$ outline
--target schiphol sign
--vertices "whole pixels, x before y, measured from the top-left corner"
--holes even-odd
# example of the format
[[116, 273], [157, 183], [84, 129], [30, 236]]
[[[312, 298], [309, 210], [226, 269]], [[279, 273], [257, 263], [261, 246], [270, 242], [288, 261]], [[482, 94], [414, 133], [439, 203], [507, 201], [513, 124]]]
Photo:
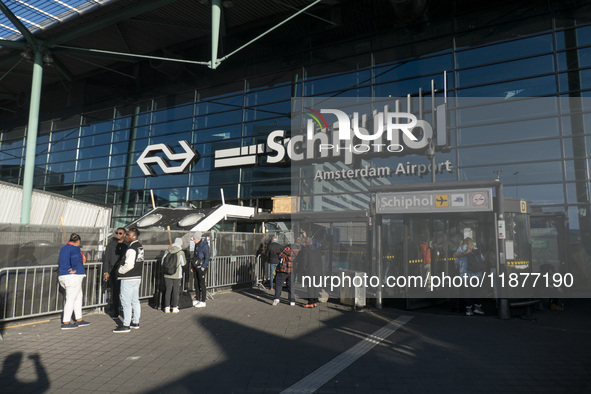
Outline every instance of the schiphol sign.
[[[380, 110], [372, 110], [371, 116], [358, 110], [347, 111], [334, 108], [321, 108], [317, 111], [308, 107], [302, 114], [310, 117], [305, 123], [305, 129], [297, 133], [297, 128], [292, 126], [292, 136], [288, 138], [286, 130], [273, 130], [267, 137], [266, 142], [248, 146], [216, 150], [214, 154], [214, 168], [223, 168], [256, 165], [265, 156], [267, 164], [277, 164], [289, 161], [302, 162], [339, 161], [346, 165], [352, 164], [355, 156], [397, 155], [408, 149], [412, 151], [425, 149], [432, 139], [435, 146], [447, 146], [446, 117], [446, 104], [438, 106], [434, 114], [437, 130], [441, 130], [435, 137], [433, 126], [425, 120], [408, 111], [400, 111], [396, 102], [396, 110], [391, 111], [389, 105], [383, 103]], [[166, 174], [186, 173], [199, 158], [199, 154], [185, 141], [178, 142], [184, 152], [175, 153], [172, 148], [164, 144], [149, 145], [136, 161], [145, 175], [150, 176], [157, 175], [154, 169], [157, 165]], [[395, 175], [415, 175], [422, 176], [432, 169], [428, 166], [399, 163], [396, 168], [389, 169], [386, 176]], [[446, 170], [451, 171], [450, 162], [439, 163], [438, 171]], [[314, 179], [319, 180], [329, 179], [332, 174], [317, 174]], [[169, 162], [183, 160], [181, 164], [174, 166]], [[367, 176], [373, 176], [373, 169], [367, 169]], [[365, 174], [362, 168], [357, 174], [365, 178]], [[376, 174], [381, 174], [384, 170], [377, 170]], [[371, 98], [365, 105], [372, 104]], [[352, 176], [341, 176], [346, 179]]]
[[435, 213], [458, 212], [488, 212], [493, 210], [492, 192], [492, 188], [484, 188], [480, 189], [467, 189], [445, 190], [406, 193], [402, 192], [388, 193], [376, 193], [376, 213], [381, 214], [410, 213]]
[[[433, 139], [435, 146], [445, 146], [447, 142], [446, 121], [446, 108], [443, 104], [437, 107], [436, 116], [437, 129], [442, 130], [435, 139], [432, 125], [410, 112], [390, 111], [388, 105], [384, 105], [382, 111], [374, 111], [373, 116], [361, 115], [359, 111], [354, 111], [350, 114], [342, 110], [331, 108], [323, 108], [318, 111], [308, 108], [306, 115], [310, 115], [313, 119], [307, 119], [305, 132], [287, 138], [285, 130], [275, 130], [268, 135], [266, 143], [215, 151], [214, 167], [218, 168], [251, 165], [257, 164], [259, 156], [267, 155], [267, 164], [275, 164], [287, 161], [298, 162], [306, 160], [331, 159], [340, 159], [345, 164], [352, 164], [354, 155], [399, 154], [406, 149], [417, 150], [426, 148]], [[332, 125], [332, 133], [325, 116], [335, 121]], [[373, 122], [373, 132], [369, 133], [367, 125]]]

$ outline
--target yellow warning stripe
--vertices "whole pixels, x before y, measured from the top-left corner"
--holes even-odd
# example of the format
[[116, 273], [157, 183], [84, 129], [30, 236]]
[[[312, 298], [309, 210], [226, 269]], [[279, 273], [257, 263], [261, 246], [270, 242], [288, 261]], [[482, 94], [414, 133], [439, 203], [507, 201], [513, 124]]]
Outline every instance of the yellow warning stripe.
[[528, 261], [507, 261], [506, 264], [509, 265], [528, 265], [531, 263]]

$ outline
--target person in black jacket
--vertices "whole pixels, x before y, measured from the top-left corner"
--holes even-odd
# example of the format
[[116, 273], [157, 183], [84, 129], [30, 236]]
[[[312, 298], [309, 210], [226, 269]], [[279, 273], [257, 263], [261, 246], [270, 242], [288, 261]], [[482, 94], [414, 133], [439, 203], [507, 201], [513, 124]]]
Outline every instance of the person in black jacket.
[[270, 272], [269, 279], [270, 277], [270, 286], [271, 290], [273, 289], [274, 279], [274, 272], [276, 268], [280, 261], [279, 255], [284, 248], [278, 243], [278, 239], [275, 235], [269, 243], [267, 247], [267, 260], [269, 264]]
[[302, 284], [308, 284], [307, 288], [308, 292], [308, 303], [303, 305], [305, 308], [312, 308], [317, 306], [320, 289], [319, 285], [322, 274], [322, 258], [320, 250], [315, 247], [311, 238], [307, 238], [305, 247], [300, 252], [299, 256], [300, 260], [300, 264], [299, 268], [302, 280]]
[[191, 271], [195, 274], [195, 299], [193, 302], [193, 306], [199, 308], [206, 307], [206, 299], [207, 295], [206, 286], [206, 278], [207, 270], [210, 260], [210, 247], [207, 238], [203, 237], [202, 232], [196, 231], [193, 235], [192, 239], [195, 244], [194, 254]]
[[115, 232], [115, 236], [108, 243], [103, 258], [103, 277], [111, 289], [111, 297], [110, 301], [111, 315], [115, 317], [119, 316], [120, 310], [120, 284], [117, 278], [117, 271], [125, 255], [127, 249], [127, 245], [124, 241], [126, 232], [124, 228], [118, 228]]

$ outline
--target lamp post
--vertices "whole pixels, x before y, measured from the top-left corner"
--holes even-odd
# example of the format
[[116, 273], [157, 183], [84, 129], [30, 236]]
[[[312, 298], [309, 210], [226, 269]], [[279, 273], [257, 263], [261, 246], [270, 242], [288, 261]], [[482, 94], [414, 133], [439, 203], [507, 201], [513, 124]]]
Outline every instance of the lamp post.
[[425, 151], [425, 155], [431, 162], [431, 182], [435, 184], [435, 150], [432, 138], [429, 138], [427, 147]]

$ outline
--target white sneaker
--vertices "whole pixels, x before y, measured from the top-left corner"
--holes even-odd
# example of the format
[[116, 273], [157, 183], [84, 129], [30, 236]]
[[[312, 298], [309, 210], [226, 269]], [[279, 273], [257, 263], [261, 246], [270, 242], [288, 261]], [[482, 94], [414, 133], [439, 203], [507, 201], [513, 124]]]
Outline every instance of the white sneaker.
[[478, 304], [475, 304], [474, 307], [473, 313], [481, 315], [483, 315], [485, 314], [483, 310], [482, 311], [482, 306]]
[[272, 305], [273, 306], [275, 306], [279, 304], [280, 300], [278, 299], [274, 299]]
[[201, 301], [200, 301], [195, 305], [193, 305], [197, 308], [201, 308], [206, 307], [206, 303]]
[[179, 308], [177, 307], [173, 307], [171, 312], [174, 314], [177, 313], [179, 313]]
[[194, 300], [193, 299], [192, 304], [195, 308], [200, 301]]
[[290, 302], [290, 306], [295, 306], [295, 302]]
[[170, 307], [165, 307], [164, 309], [164, 313], [168, 313], [166, 314], [170, 313]]
[[468, 316], [472, 316], [473, 314], [472, 310], [472, 306], [466, 306], [466, 315]]

